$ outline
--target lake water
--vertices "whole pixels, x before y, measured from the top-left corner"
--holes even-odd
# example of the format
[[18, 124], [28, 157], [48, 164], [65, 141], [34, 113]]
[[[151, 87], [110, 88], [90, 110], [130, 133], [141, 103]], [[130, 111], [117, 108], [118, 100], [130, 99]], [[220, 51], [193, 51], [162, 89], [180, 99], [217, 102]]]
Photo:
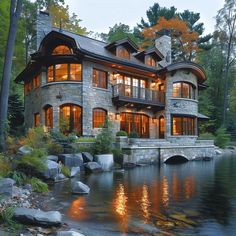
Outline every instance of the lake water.
[[71, 195], [70, 188], [70, 182], [56, 184], [53, 188], [53, 194], [55, 199], [49, 203], [64, 214], [64, 221], [72, 227], [81, 229], [84, 234], [89, 236], [104, 235], [193, 235], [215, 236], [218, 235], [236, 235], [236, 157], [231, 157], [217, 157], [212, 161], [200, 162], [189, 162], [177, 165], [146, 166], [120, 172], [111, 172], [81, 176], [79, 179], [91, 188], [91, 192], [87, 195]]

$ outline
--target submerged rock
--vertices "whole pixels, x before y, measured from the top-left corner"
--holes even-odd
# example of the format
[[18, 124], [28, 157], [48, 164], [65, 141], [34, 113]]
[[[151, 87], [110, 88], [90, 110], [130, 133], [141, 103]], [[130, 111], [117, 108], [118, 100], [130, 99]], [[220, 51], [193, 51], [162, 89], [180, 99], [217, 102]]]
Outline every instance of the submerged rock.
[[6, 196], [11, 197], [13, 196], [14, 188], [15, 181], [13, 179], [9, 178], [2, 178], [4, 179], [0, 179], [0, 195], [2, 195]]
[[90, 188], [86, 185], [83, 183], [79, 181], [76, 181], [72, 182], [72, 193], [79, 194], [88, 194], [90, 192]]
[[89, 162], [84, 165], [86, 171], [90, 173], [97, 173], [102, 172], [102, 167], [96, 162]]
[[114, 164], [114, 161], [113, 154], [103, 154], [101, 155], [95, 155], [94, 160], [95, 161], [100, 165], [103, 171], [107, 171], [111, 170]]
[[68, 180], [68, 178], [63, 174], [61, 173], [57, 175], [54, 180], [56, 182], [60, 182]]
[[82, 152], [82, 155], [84, 163], [91, 162], [93, 161], [93, 157], [90, 153], [86, 152]]
[[82, 234], [76, 230], [72, 229], [68, 231], [61, 231], [57, 232], [56, 236], [84, 236], [84, 234]]
[[78, 154], [60, 154], [59, 157], [59, 161], [60, 161], [66, 166], [70, 168], [75, 167], [82, 166], [83, 164], [83, 158], [81, 153], [76, 153]]
[[24, 224], [33, 224], [45, 226], [54, 226], [61, 225], [62, 221], [62, 217], [59, 211], [51, 211], [45, 212], [40, 210], [24, 208], [16, 208], [14, 212], [13, 218], [18, 221]]

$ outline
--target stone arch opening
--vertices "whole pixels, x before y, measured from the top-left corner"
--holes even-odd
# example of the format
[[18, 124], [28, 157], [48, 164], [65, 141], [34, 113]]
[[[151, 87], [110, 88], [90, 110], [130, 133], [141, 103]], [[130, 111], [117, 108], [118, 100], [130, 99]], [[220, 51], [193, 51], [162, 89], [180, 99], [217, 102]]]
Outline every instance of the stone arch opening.
[[179, 164], [184, 163], [189, 161], [185, 156], [179, 155], [175, 155], [173, 156], [172, 156], [168, 158], [164, 161], [164, 163], [169, 164]]

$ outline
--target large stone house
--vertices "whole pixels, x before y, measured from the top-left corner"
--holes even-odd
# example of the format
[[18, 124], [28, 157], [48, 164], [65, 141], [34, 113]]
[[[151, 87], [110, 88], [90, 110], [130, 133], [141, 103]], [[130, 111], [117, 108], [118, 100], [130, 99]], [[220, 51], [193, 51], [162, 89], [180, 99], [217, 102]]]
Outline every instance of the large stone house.
[[50, 15], [42, 12], [38, 15], [37, 34], [38, 51], [33, 54], [27, 66], [16, 78], [16, 83], [24, 82], [25, 102], [25, 124], [28, 128], [42, 124], [50, 129], [57, 129], [63, 125], [66, 132], [75, 132], [79, 135], [88, 136], [95, 136], [104, 122], [107, 115], [112, 122], [114, 131], [124, 130], [128, 133], [136, 132], [140, 138], [155, 138], [173, 141], [196, 140], [198, 133], [198, 120], [206, 117], [198, 113], [198, 91], [205, 88], [204, 84], [206, 77], [202, 67], [192, 62], [185, 62], [171, 63], [171, 42], [169, 36], [163, 36], [157, 39], [153, 48], [140, 52], [137, 45], [129, 39], [120, 40], [109, 44], [101, 41], [84, 36], [75, 34], [61, 29], [52, 28]]

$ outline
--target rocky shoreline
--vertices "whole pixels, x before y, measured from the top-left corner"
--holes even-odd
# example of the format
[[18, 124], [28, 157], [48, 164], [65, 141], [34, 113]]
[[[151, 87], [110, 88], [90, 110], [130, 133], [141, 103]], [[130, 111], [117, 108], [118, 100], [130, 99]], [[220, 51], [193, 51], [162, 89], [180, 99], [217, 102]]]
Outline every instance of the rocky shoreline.
[[[9, 178], [0, 180], [0, 194], [5, 195], [5, 197], [0, 199], [0, 209], [2, 210], [8, 207], [14, 208], [14, 218], [16, 221], [24, 224], [23, 229], [18, 231], [17, 235], [27, 236], [34, 235], [42, 236], [43, 235], [75, 235], [82, 236], [83, 232], [79, 229], [70, 229], [68, 224], [63, 223], [63, 215], [58, 211], [54, 211], [54, 209], [49, 209], [48, 202], [54, 198], [51, 192], [45, 193], [36, 193], [32, 191], [32, 188], [29, 184], [21, 187], [17, 187], [15, 181]], [[71, 186], [71, 194], [75, 193], [78, 194], [84, 194], [89, 193], [90, 188], [79, 181], [75, 181]], [[215, 151], [217, 156], [227, 156], [236, 154], [236, 147], [228, 147], [230, 148], [222, 149], [216, 148]], [[15, 235], [12, 231], [0, 225], [0, 235], [8, 236]], [[70, 155], [62, 161], [70, 167], [71, 172], [76, 167], [70, 166], [73, 161], [73, 157]], [[89, 160], [86, 158], [87, 163], [84, 163], [84, 159], [82, 155], [80, 156], [81, 166], [89, 166], [88, 165], [94, 166], [90, 156]], [[57, 169], [56, 171], [52, 169], [46, 173], [49, 174], [50, 178], [53, 177], [55, 182], [57, 182], [55, 178], [59, 173]], [[96, 164], [96, 167], [94, 167], [94, 171], [88, 171], [91, 173], [102, 171]], [[56, 159], [52, 161], [52, 156], [47, 159], [58, 164]], [[80, 173], [77, 169], [76, 175]], [[55, 167], [60, 169], [60, 166]], [[78, 153], [76, 157], [78, 159]], [[68, 178], [64, 179], [68, 181]]]

